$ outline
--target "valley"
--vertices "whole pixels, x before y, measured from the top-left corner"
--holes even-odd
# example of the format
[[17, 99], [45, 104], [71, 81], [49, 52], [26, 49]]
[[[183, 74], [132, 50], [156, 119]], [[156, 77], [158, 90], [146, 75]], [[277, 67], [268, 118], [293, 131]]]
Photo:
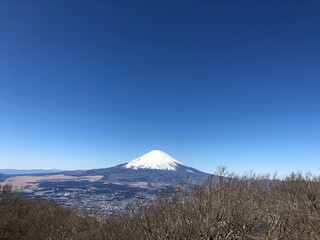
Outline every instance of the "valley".
[[1, 185], [8, 184], [12, 185], [13, 189], [25, 198], [41, 200], [49, 200], [62, 206], [75, 208], [83, 212], [106, 214], [115, 211], [123, 211], [127, 205], [137, 200], [144, 201], [149, 201], [156, 198], [156, 196], [181, 184], [189, 185], [190, 186], [204, 182], [210, 175], [190, 167], [185, 166], [181, 163], [162, 151], [154, 150], [144, 155], [127, 163], [109, 168], [85, 170], [68, 171], [56, 173], [21, 175], [7, 175], [0, 183]]

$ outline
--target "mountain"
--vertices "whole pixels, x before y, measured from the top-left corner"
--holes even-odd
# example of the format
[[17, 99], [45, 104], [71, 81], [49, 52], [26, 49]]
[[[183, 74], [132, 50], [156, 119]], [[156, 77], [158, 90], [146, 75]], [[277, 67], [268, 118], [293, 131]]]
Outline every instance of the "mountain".
[[81, 171], [74, 171], [64, 172], [65, 175], [74, 176], [102, 176], [101, 181], [122, 184], [131, 184], [134, 182], [138, 182], [143, 185], [154, 186], [173, 186], [182, 183], [196, 184], [205, 181], [210, 175], [194, 168], [183, 165], [182, 163], [165, 153], [159, 150], [153, 150], [144, 155], [126, 163], [114, 167]]
[[176, 171], [177, 165], [180, 164], [181, 166], [181, 163], [167, 154], [159, 150], [154, 150], [132, 161], [127, 163], [124, 167], [127, 168], [131, 168], [136, 170], [139, 169], [144, 169], [163, 170], [171, 170]]
[[[87, 170], [67, 171], [55, 173], [41, 173], [21, 175], [10, 175], [2, 179], [0, 174], [0, 185], [9, 182], [25, 197], [50, 200], [67, 207], [75, 207], [86, 211], [89, 209], [97, 209], [102, 212], [107, 212], [113, 209], [123, 210], [127, 204], [137, 199], [153, 199], [156, 195], [176, 186], [182, 183], [186, 186], [190, 186], [204, 182], [210, 175], [191, 167], [185, 166], [179, 161], [159, 150], [154, 150], [146, 154], [133, 160], [113, 167]], [[217, 177], [213, 176], [214, 180]]]

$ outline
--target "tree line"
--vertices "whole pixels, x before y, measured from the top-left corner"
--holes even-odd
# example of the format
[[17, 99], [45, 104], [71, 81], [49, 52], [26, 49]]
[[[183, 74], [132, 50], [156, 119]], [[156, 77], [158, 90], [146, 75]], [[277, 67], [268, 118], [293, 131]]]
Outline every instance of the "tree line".
[[0, 239], [60, 239], [126, 239], [155, 239], [159, 240], [168, 239], [191, 239], [212, 240], [219, 239], [234, 240], [238, 239], [267, 240], [299, 240], [303, 239], [314, 240], [320, 239], [320, 177], [308, 174], [294, 173], [280, 180], [275, 177], [257, 175], [252, 173], [240, 177], [227, 172], [225, 168], [220, 168], [218, 180], [209, 179], [204, 183], [191, 189], [182, 184], [173, 191], [161, 195], [153, 202], [136, 202], [128, 206], [123, 213], [115, 213], [103, 218], [82, 215], [75, 210], [61, 207], [48, 201], [39, 201], [24, 199], [13, 192], [10, 184], [0, 187]]

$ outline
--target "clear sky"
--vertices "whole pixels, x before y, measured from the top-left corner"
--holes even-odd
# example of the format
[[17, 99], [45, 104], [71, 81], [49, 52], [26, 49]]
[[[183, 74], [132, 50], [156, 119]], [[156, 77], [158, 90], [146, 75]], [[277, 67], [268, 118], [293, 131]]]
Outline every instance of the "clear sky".
[[129, 161], [153, 149], [163, 150], [185, 164], [212, 173], [221, 164], [238, 173], [253, 170], [259, 173], [276, 172], [283, 174], [299, 170], [320, 173], [320, 2], [316, 0], [295, 1], [263, 0], [242, 1], [230, 0], [193, 1], [189, 0], [99, 1], [39, 1], [1, 0], [0, 5], [0, 168], [40, 168], [83, 169], [107, 167]]

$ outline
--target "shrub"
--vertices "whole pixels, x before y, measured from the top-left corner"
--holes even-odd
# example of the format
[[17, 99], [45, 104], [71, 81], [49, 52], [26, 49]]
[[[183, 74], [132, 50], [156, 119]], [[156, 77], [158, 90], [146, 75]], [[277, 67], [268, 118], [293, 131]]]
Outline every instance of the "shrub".
[[284, 179], [280, 180], [264, 176], [258, 176], [252, 173], [241, 177], [229, 174], [223, 168], [217, 181], [210, 179], [205, 183], [190, 190], [182, 186], [169, 193], [164, 194], [153, 202], [145, 203], [136, 202], [134, 206], [128, 206], [127, 211], [120, 213], [115, 213], [99, 221], [88, 216], [82, 216], [70, 209], [66, 209], [46, 201], [36, 201], [24, 199], [12, 194], [7, 194], [10, 187], [1, 188], [3, 192], [0, 202], [0, 239], [127, 239], [209, 239], [281, 239], [285, 240], [304, 239], [320, 239], [320, 178], [315, 176], [298, 174], [292, 174]]

